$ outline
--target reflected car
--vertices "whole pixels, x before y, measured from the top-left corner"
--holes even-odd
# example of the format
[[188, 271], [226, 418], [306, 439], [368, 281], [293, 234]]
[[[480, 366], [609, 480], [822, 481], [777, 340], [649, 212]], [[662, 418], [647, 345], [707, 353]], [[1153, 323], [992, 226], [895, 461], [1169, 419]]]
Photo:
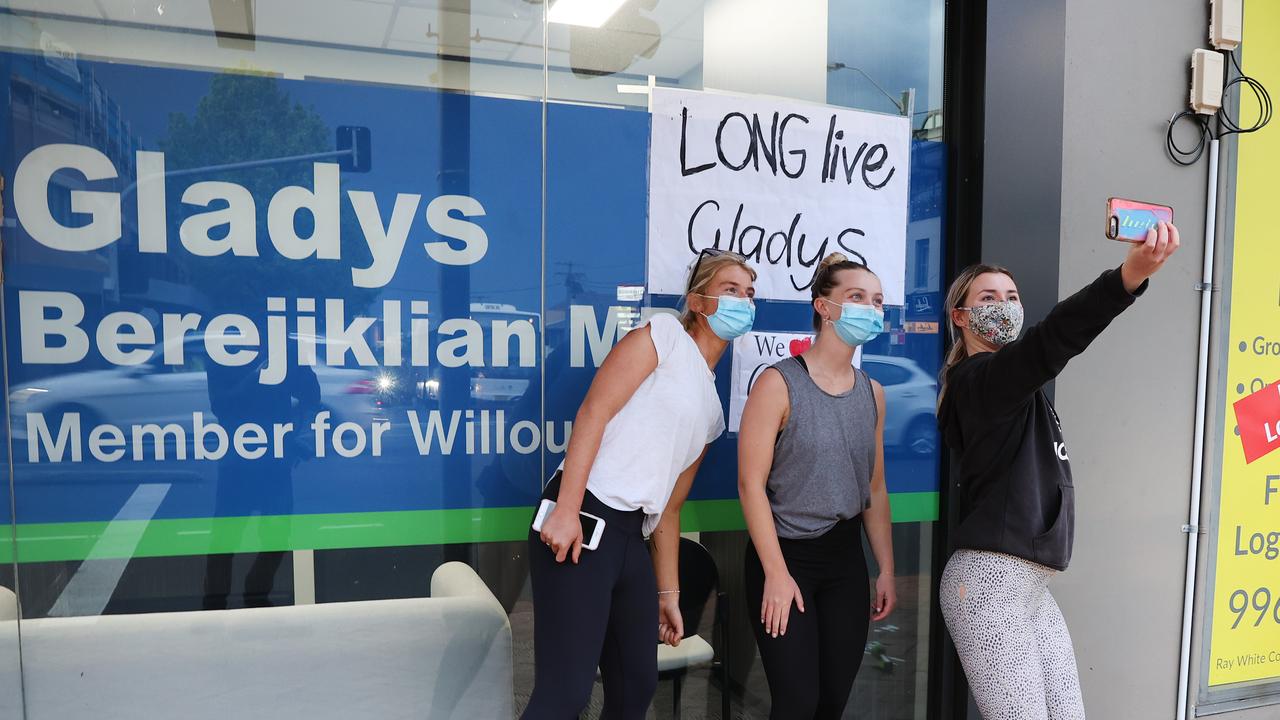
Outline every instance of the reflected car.
[[900, 357], [865, 354], [861, 366], [872, 378], [881, 383], [885, 391], [886, 413], [884, 436], [886, 451], [894, 451], [922, 457], [932, 455], [938, 448], [938, 435], [936, 419], [937, 381], [913, 360]]
[[[519, 365], [519, 352], [515, 351], [510, 355], [512, 359], [507, 366], [501, 367], [493, 365], [469, 370], [470, 399], [480, 405], [512, 405], [522, 400], [531, 386], [533, 379], [540, 376], [538, 367], [523, 367]], [[521, 311], [514, 305], [503, 303], [470, 303], [470, 317], [480, 323], [484, 336], [485, 347], [494, 347], [493, 324], [497, 321], [512, 323], [528, 322], [535, 328], [539, 328], [539, 315], [535, 313]], [[415, 397], [418, 402], [429, 404], [438, 402], [441, 394], [441, 386], [444, 375], [438, 367], [415, 381]]]
[[[163, 364], [163, 346], [157, 346], [150, 361], [134, 366], [113, 367], [54, 375], [17, 386], [10, 391], [14, 441], [25, 442], [27, 436], [26, 413], [43, 413], [52, 427], [57, 415], [79, 411], [84, 432], [103, 422], [121, 426], [152, 423], [163, 425], [175, 423], [189, 431], [192, 426], [192, 413], [200, 412], [212, 417], [208, 385], [207, 365], [210, 361], [204, 351], [204, 335], [190, 333], [182, 340], [184, 362], [180, 365]], [[332, 424], [350, 421], [366, 424], [381, 414], [376, 392], [380, 372], [370, 368], [337, 368], [317, 364], [314, 369], [320, 392], [320, 410], [330, 410]], [[315, 338], [319, 353], [323, 357], [324, 338]]]
[[[514, 403], [523, 398], [531, 383], [529, 379], [517, 377], [494, 377], [492, 372], [479, 372], [470, 378], [470, 396], [473, 401], [492, 403]], [[419, 397], [424, 400], [433, 402], [438, 401], [440, 393], [440, 378], [432, 377], [418, 383]]]

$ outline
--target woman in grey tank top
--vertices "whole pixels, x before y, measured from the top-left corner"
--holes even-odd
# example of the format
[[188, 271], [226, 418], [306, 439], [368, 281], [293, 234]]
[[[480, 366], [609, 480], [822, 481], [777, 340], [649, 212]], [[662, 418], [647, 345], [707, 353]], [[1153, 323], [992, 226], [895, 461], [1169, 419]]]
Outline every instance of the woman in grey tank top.
[[[772, 696], [771, 718], [841, 718], [862, 659], [870, 620], [885, 619], [896, 604], [890, 511], [884, 476], [883, 447], [884, 392], [881, 386], [851, 364], [856, 348], [883, 332], [883, 293], [879, 278], [864, 265], [835, 252], [820, 263], [811, 286], [817, 340], [803, 354], [783, 360], [761, 374], [748, 395], [739, 432], [739, 492], [751, 539], [744, 562], [748, 609], [760, 608], [759, 622], [752, 623]], [[861, 542], [864, 528], [881, 572], [875, 583], [874, 603]]]

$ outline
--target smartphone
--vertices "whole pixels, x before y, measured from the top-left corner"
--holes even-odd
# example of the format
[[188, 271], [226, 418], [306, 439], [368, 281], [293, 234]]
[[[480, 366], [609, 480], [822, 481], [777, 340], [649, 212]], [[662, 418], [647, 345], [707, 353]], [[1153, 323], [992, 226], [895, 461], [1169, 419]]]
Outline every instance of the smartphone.
[[1144, 242], [1148, 230], [1156, 226], [1158, 222], [1173, 223], [1173, 209], [1168, 206], [1113, 197], [1107, 200], [1107, 210], [1106, 237], [1110, 239], [1131, 242]]
[[[582, 547], [589, 550], [597, 549], [606, 522], [600, 517], [580, 511], [580, 521], [582, 526], [584, 539]], [[532, 524], [532, 529], [536, 532], [541, 532], [542, 526], [545, 519], [557, 504], [549, 499], [543, 499]]]

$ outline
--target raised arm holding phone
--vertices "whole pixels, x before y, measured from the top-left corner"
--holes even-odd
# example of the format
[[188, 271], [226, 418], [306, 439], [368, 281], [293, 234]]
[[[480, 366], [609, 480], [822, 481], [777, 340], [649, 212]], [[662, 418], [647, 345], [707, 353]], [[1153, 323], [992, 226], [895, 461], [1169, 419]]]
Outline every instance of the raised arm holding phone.
[[1074, 485], [1061, 423], [1042, 387], [1055, 377], [1145, 291], [1149, 280], [1180, 247], [1178, 231], [1171, 223], [1153, 218], [1149, 231], [1131, 244], [1123, 264], [1056, 305], [1044, 320], [1020, 335], [1024, 315], [1012, 273], [996, 265], [979, 265], [966, 269], [952, 284], [945, 303], [953, 344], [942, 371], [938, 420], [950, 450], [960, 516], [951, 540], [955, 548], [941, 579], [941, 607], [978, 706], [986, 720], [1079, 720], [1085, 717], [1073, 646], [1063, 616], [1048, 589], [1050, 579], [1069, 565], [1074, 535]]

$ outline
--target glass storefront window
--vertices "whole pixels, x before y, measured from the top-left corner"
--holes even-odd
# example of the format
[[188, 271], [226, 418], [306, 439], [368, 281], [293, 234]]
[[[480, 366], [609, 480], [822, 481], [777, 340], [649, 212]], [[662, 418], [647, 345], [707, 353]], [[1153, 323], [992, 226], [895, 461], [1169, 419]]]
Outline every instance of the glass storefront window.
[[[925, 718], [939, 451], [933, 420], [939, 362], [946, 155], [941, 139], [943, 2], [935, 1], [627, 0], [601, 22], [553, 16], [539, 0], [324, 0], [307, 4], [261, 0], [9, 0], [0, 11], [0, 67], [6, 87], [0, 125], [0, 171], [4, 176], [4, 305], [11, 493], [0, 516], [13, 529], [0, 584], [20, 593], [22, 619], [7, 619], [0, 589], [0, 708], [25, 690], [26, 717], [88, 717], [65, 683], [88, 668], [104, 703], [128, 702], [132, 708], [182, 707], [193, 691], [147, 692], [154, 672], [206, 681], [211, 695], [267, 704], [305, 687], [311, 715], [341, 708], [341, 681], [315, 662], [334, 653], [369, 674], [403, 661], [419, 678], [358, 685], [372, 708], [429, 707], [435, 717], [519, 714], [533, 685], [532, 614], [524, 536], [541, 485], [563, 456], [576, 410], [600, 360], [620, 335], [679, 298], [649, 291], [651, 87], [722, 93], [908, 117], [910, 128], [902, 297], [887, 312], [890, 331], [864, 349], [863, 367], [887, 389], [886, 445], [900, 608], [871, 631], [848, 717]], [[729, 666], [729, 688], [709, 666], [694, 668], [679, 686], [689, 716], [719, 717], [722, 690], [742, 717], [767, 717], [769, 695], [741, 598], [745, 529], [736, 502], [736, 437], [730, 432], [711, 447], [685, 513], [685, 530], [714, 556], [726, 601], [726, 632], [714, 626], [714, 601], [699, 626]], [[756, 328], [777, 334], [809, 331], [807, 302], [761, 300]], [[652, 713], [669, 716], [676, 684], [663, 679]], [[727, 352], [716, 379], [728, 409], [733, 362]], [[234, 671], [217, 658], [257, 658]]]

